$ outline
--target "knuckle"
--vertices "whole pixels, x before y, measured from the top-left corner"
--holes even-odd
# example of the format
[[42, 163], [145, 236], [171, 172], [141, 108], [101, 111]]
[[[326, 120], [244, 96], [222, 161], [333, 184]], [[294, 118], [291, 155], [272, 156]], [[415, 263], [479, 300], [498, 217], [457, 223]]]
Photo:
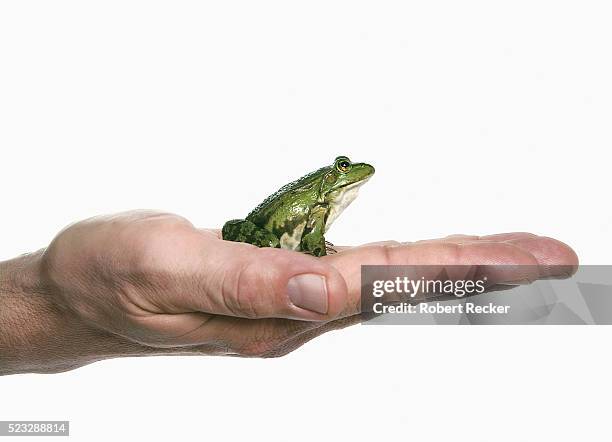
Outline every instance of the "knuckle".
[[145, 273], [148, 271], [156, 271], [166, 268], [169, 260], [183, 244], [188, 244], [193, 238], [191, 229], [186, 227], [185, 223], [152, 221], [146, 223], [142, 226], [136, 225], [127, 225], [118, 236], [124, 243], [128, 245], [127, 250], [131, 250], [131, 262], [135, 270]]
[[395, 244], [390, 244], [386, 243], [381, 245], [381, 247], [382, 261], [387, 265], [395, 264], [394, 260], [395, 252], [395, 251], [397, 247]]
[[463, 253], [463, 246], [460, 244], [450, 243], [446, 243], [442, 245], [441, 255], [444, 261], [443, 264], [451, 265], [455, 264], [459, 264], [462, 260], [461, 260]]
[[252, 264], [247, 264], [241, 268], [238, 272], [236, 285], [232, 295], [224, 297], [229, 310], [236, 315], [252, 319], [256, 319], [260, 317], [260, 313], [265, 305], [264, 299], [272, 299], [273, 297], [264, 296], [267, 290], [259, 281], [261, 277], [261, 271], [257, 267]]
[[244, 356], [249, 357], [262, 357], [266, 354], [271, 351], [272, 348], [270, 344], [264, 341], [253, 341], [243, 345], [239, 350], [239, 353]]
[[292, 344], [296, 337], [299, 337], [300, 333], [304, 331], [305, 327], [310, 327], [310, 324], [303, 325], [299, 323], [295, 323], [291, 321], [271, 319], [269, 320], [262, 320], [258, 328], [254, 330], [248, 339], [239, 345], [239, 353], [243, 356], [269, 358], [282, 356], [293, 350], [296, 346]]
[[260, 357], [268, 359], [284, 357], [285, 356], [297, 349], [303, 345], [309, 340], [309, 336], [300, 337], [286, 341], [280, 344], [275, 346], [260, 356]]
[[463, 262], [464, 253], [465, 247], [461, 244], [453, 244], [448, 246], [450, 247], [449, 251], [450, 257], [452, 263], [457, 264]]
[[269, 359], [274, 359], [283, 357], [287, 355], [292, 352], [295, 348], [288, 347], [272, 351], [265, 354], [261, 356], [262, 358]]

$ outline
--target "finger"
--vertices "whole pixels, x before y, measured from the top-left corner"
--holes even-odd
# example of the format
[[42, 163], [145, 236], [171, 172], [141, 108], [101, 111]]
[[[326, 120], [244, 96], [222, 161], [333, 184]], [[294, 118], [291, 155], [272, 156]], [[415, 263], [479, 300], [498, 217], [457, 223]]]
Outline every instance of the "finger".
[[317, 328], [326, 323], [313, 321], [305, 321], [277, 318], [266, 318], [255, 321], [249, 319], [233, 317], [217, 317], [215, 321], [210, 322], [204, 327], [196, 331], [188, 337], [195, 343], [209, 344], [216, 342], [224, 348], [226, 354], [243, 356], [260, 357], [267, 355], [272, 355], [279, 349], [284, 348], [296, 337], [309, 330]]
[[193, 311], [246, 318], [284, 318], [323, 321], [332, 319], [345, 309], [347, 294], [346, 283], [335, 267], [314, 257], [293, 251], [271, 248], [260, 248], [247, 244], [227, 241], [204, 239], [198, 248], [198, 256], [182, 260], [189, 262], [189, 267], [181, 269], [180, 273], [191, 275], [192, 282], [184, 292], [172, 299], [172, 307], [177, 311]]
[[540, 277], [560, 278], [570, 276], [576, 272], [578, 267], [578, 258], [576, 254], [569, 246], [555, 239], [541, 236], [526, 232], [514, 232], [510, 233], [504, 233], [481, 236], [465, 235], [453, 235], [437, 240], [427, 240], [423, 242], [450, 242], [456, 244], [466, 244], [474, 242], [502, 242], [515, 245], [532, 254], [536, 259], [540, 268]]
[[359, 315], [354, 315], [352, 316], [342, 317], [326, 323], [321, 323], [314, 327], [305, 328], [301, 333], [297, 333], [290, 336], [282, 342], [261, 355], [263, 357], [277, 357], [285, 355], [295, 350], [311, 340], [318, 337], [327, 332], [338, 330], [361, 323], [364, 319]]
[[575, 254], [569, 247], [557, 242], [554, 248], [546, 237], [528, 242], [528, 248], [517, 244], [501, 242], [477, 241], [460, 244], [444, 242], [428, 242], [391, 245], [385, 244], [356, 247], [323, 259], [333, 264], [340, 272], [347, 283], [350, 309], [343, 314], [347, 315], [357, 313], [360, 307], [361, 277], [361, 265], [385, 265], [446, 266], [462, 266], [466, 275], [475, 274], [472, 266], [479, 266], [480, 275], [487, 275], [490, 284], [499, 284], [504, 283], [513, 284], [532, 281], [546, 275], [540, 269], [539, 260], [560, 265], [571, 265], [575, 259]]
[[[398, 241], [392, 240], [388, 240], [384, 241], [379, 241], [368, 243], [363, 244], [357, 247], [367, 246], [378, 245], [396, 245], [403, 244]], [[341, 252], [355, 248], [355, 246], [342, 246], [334, 245], [334, 249], [338, 252]]]
[[141, 323], [146, 327], [146, 333], [141, 337], [130, 336], [130, 340], [135, 341], [147, 347], [166, 350], [170, 354], [194, 354], [256, 356], [273, 356], [287, 353], [290, 349], [300, 346], [291, 344], [300, 336], [309, 331], [323, 326], [328, 323], [315, 321], [304, 321], [275, 318], [266, 318], [257, 320], [200, 313], [182, 313], [180, 314], [162, 314], [140, 319]]
[[[379, 241], [363, 244], [364, 245], [395, 245], [404, 244], [441, 243], [452, 243], [459, 244], [478, 241], [487, 242], [501, 242], [529, 238], [537, 238], [538, 236], [534, 234], [526, 232], [511, 232], [509, 233], [495, 234], [482, 236], [474, 235], [456, 234], [445, 236], [447, 237], [420, 240], [413, 242], [400, 242], [395, 240]], [[339, 251], [351, 248], [350, 246], [333, 246]]]
[[567, 245], [555, 239], [546, 237], [526, 237], [507, 240], [505, 242], [515, 245], [532, 254], [536, 259], [539, 265], [540, 277], [557, 278], [563, 278], [571, 276], [577, 271], [579, 263], [578, 255]]
[[525, 239], [530, 238], [539, 238], [539, 236], [532, 233], [526, 232], [510, 232], [508, 233], [503, 233], [487, 235], [479, 236], [479, 240], [488, 241], [508, 241]]
[[528, 238], [537, 238], [537, 235], [526, 232], [512, 232], [508, 233], [504, 233], [480, 236], [474, 235], [454, 234], [441, 238], [418, 241], [418, 243], [429, 242], [444, 242], [460, 244], [465, 243], [478, 241], [487, 242], [502, 242], [512, 240]]
[[294, 350], [310, 340], [326, 332], [347, 327], [361, 322], [361, 316], [358, 315], [336, 319], [328, 322], [302, 321], [274, 318], [266, 318], [255, 321], [243, 318], [227, 317], [217, 317], [213, 320], [207, 322], [201, 327], [195, 329], [190, 333], [179, 337], [182, 346], [192, 347], [191, 351], [198, 352], [201, 345], [208, 354], [211, 350], [211, 345], [217, 347], [217, 352], [232, 355], [259, 357], [275, 357], [284, 355]]

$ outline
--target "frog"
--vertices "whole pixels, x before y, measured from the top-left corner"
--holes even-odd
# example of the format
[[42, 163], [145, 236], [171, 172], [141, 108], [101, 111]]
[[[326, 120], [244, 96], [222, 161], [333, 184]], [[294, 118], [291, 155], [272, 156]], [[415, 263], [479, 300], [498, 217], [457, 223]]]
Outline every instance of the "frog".
[[342, 155], [335, 158], [333, 163], [309, 173], [294, 181], [287, 184], [268, 197], [243, 219], [233, 219], [226, 222], [222, 229], [222, 239], [230, 241], [248, 243], [258, 247], [266, 247], [286, 249], [321, 257], [335, 252], [334, 245], [325, 240], [325, 234], [338, 217], [357, 196], [360, 187], [368, 181], [375, 172], [374, 166], [366, 163], [354, 163], [346, 156]]

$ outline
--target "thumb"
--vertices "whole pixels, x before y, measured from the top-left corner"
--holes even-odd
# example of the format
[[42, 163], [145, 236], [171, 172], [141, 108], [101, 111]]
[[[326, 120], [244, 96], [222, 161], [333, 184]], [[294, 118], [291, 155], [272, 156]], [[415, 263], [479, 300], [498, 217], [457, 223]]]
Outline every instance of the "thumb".
[[259, 248], [240, 243], [222, 241], [216, 245], [214, 251], [202, 269], [201, 281], [204, 293], [198, 293], [196, 310], [209, 313], [249, 318], [283, 318], [326, 321], [337, 317], [347, 309], [348, 298], [346, 282], [335, 267], [317, 258], [297, 252], [274, 248]]

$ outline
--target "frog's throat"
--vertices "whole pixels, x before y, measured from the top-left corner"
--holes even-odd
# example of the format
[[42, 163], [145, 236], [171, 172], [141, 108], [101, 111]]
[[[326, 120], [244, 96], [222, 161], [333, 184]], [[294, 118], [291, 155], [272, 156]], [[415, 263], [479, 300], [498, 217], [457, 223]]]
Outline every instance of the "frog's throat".
[[325, 225], [325, 232], [327, 232], [333, 223], [338, 217], [351, 203], [357, 196], [360, 188], [369, 179], [365, 179], [349, 185], [340, 188], [330, 193], [329, 198], [329, 213]]

